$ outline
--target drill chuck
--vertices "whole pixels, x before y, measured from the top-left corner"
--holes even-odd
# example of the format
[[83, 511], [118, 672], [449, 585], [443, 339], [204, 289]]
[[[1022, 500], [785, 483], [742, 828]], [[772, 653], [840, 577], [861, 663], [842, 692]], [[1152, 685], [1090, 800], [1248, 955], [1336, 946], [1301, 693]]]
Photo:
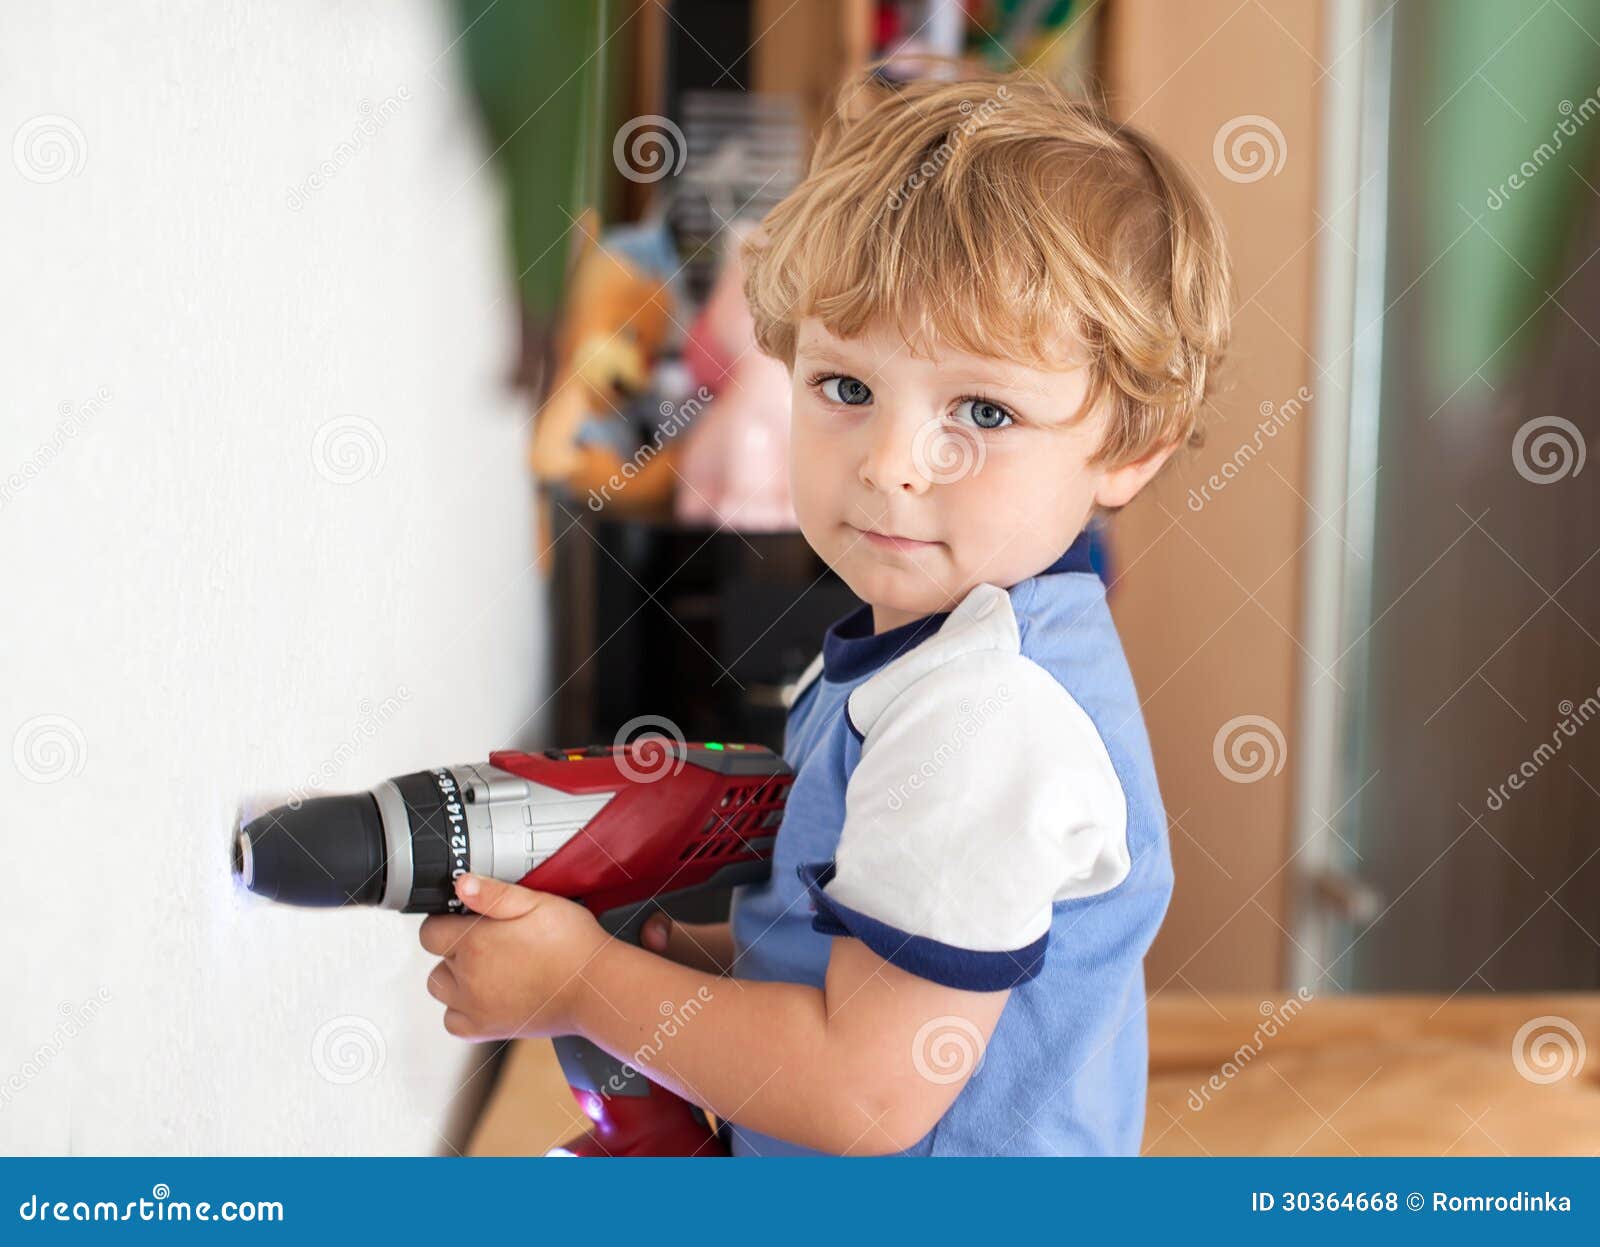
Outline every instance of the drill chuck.
[[302, 906], [372, 905], [414, 913], [453, 913], [463, 908], [454, 891], [454, 878], [467, 871], [515, 883], [567, 842], [607, 803], [612, 793], [570, 794], [482, 763], [417, 772], [382, 782], [367, 792], [314, 798], [269, 810], [240, 829], [234, 843], [234, 872], [249, 890], [269, 899]]
[[267, 898], [296, 905], [324, 907], [351, 904], [381, 905], [386, 874], [387, 839], [380, 810], [370, 792], [309, 799], [297, 807], [286, 806], [270, 811], [243, 827], [234, 841], [234, 871], [247, 888]]

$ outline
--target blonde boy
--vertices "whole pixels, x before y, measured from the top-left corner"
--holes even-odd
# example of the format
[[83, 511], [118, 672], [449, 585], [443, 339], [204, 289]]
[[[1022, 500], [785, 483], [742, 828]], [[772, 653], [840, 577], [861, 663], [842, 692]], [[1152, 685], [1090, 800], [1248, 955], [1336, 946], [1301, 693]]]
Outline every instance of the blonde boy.
[[429, 980], [453, 1033], [479, 1037], [573, 1032], [634, 1061], [666, 1001], [711, 1001], [645, 1068], [651, 1077], [723, 1118], [735, 1153], [1097, 1154], [1139, 1150], [1147, 1068], [1142, 959], [1162, 920], [1173, 885], [1165, 822], [1139, 705], [1084, 534], [1092, 513], [1122, 507], [1192, 438], [1226, 346], [1231, 278], [1217, 217], [1188, 177], [1144, 136], [1032, 79], [1014, 78], [848, 89], [801, 186], [771, 213], [747, 251], [747, 289], [761, 348], [790, 366], [794, 390], [791, 468], [803, 535], [865, 603], [829, 629], [791, 704], [784, 754], [796, 771], [769, 883], [740, 890], [726, 925], [654, 924], [644, 950], [610, 942], [578, 905], [467, 875], [460, 888], [469, 905], [499, 921], [435, 917], [423, 925], [423, 945], [451, 957]]

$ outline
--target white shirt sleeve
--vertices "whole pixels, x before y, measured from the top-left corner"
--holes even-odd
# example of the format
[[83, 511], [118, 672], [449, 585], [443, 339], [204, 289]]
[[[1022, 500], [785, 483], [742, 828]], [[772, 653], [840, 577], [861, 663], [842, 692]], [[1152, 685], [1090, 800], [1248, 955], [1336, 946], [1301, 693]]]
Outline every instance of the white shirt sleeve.
[[1041, 970], [1055, 902], [1105, 893], [1129, 873], [1125, 797], [1107, 751], [1090, 717], [1048, 671], [1012, 648], [973, 648], [969, 643], [941, 661], [937, 648], [922, 660], [871, 678], [851, 696], [852, 725], [862, 739], [862, 755], [847, 784], [845, 822], [833, 863], [812, 863], [801, 870], [817, 907], [816, 930], [859, 938], [886, 960], [923, 977], [970, 990], [1000, 990], [1030, 979]]

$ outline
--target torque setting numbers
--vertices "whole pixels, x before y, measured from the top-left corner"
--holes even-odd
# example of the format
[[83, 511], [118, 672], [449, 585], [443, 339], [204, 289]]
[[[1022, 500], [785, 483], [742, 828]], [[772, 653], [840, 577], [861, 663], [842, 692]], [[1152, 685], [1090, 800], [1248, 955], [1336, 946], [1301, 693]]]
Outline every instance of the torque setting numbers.
[[[440, 768], [432, 772], [440, 791], [441, 801], [448, 823], [447, 844], [451, 884], [470, 869], [466, 816], [461, 795], [454, 777], [447, 769]], [[450, 911], [459, 913], [465, 907], [453, 891], [446, 902]]]

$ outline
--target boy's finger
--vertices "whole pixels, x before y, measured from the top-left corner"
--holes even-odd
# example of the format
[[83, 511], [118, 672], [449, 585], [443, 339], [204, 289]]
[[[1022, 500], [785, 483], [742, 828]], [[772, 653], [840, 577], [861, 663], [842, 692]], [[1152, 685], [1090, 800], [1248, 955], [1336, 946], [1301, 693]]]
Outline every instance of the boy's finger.
[[426, 985], [430, 995], [441, 1003], [450, 1005], [454, 997], [456, 982], [454, 975], [447, 963], [440, 961], [429, 974]]
[[476, 919], [453, 915], [433, 915], [424, 919], [419, 930], [419, 938], [422, 946], [427, 952], [446, 958], [454, 951], [458, 942]]
[[669, 942], [671, 921], [665, 913], [657, 912], [647, 919], [641, 928], [641, 942], [644, 947], [652, 951], [660, 953], [665, 952]]
[[519, 918], [539, 906], [540, 894], [525, 888], [469, 873], [459, 877], [456, 882], [456, 892], [465, 905], [474, 912], [497, 919]]

